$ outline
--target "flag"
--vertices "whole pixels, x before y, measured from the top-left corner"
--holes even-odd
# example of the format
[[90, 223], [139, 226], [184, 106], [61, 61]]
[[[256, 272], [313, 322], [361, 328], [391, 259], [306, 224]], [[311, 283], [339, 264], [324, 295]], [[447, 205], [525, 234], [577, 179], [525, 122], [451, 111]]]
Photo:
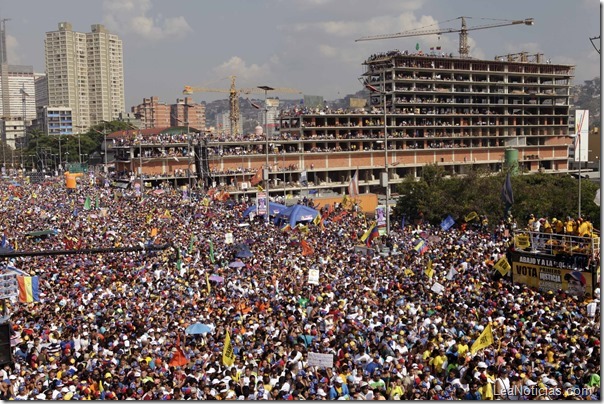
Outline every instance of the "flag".
[[318, 215], [314, 218], [313, 223], [313, 224], [318, 225], [319, 225], [320, 222], [321, 224], [321, 216], [320, 214], [316, 214]]
[[206, 281], [207, 293], [210, 294], [211, 292], [211, 288], [209, 280], [209, 276], [207, 272], [206, 273]]
[[348, 187], [348, 192], [351, 197], [356, 197], [359, 195], [358, 174], [358, 170], [357, 170], [351, 179], [351, 180]]
[[493, 339], [492, 329], [490, 324], [488, 324], [475, 342], [471, 345], [471, 352], [473, 356], [476, 352], [480, 350], [489, 346], [494, 343], [494, 337]]
[[314, 249], [305, 241], [307, 240], [302, 240], [300, 243], [300, 244], [302, 248], [302, 255], [305, 256], [311, 255], [314, 254]]
[[419, 51], [420, 47], [419, 43], [416, 43], [416, 50]]
[[290, 231], [292, 229], [290, 224], [289, 223], [287, 224], [283, 227], [282, 226], [281, 231], [285, 233], [286, 232]]
[[415, 249], [418, 253], [423, 254], [428, 250], [428, 246], [425, 240], [421, 239], [420, 240], [414, 247], [414, 251]]
[[172, 216], [169, 210], [167, 209], [164, 211], [163, 218], [171, 218]]
[[452, 215], [448, 215], [441, 223], [440, 225], [442, 230], [445, 231], [449, 229], [454, 225], [455, 221], [451, 216]]
[[97, 211], [100, 207], [100, 203], [99, 196], [96, 196], [95, 201], [95, 208]]
[[505, 256], [503, 256], [494, 266], [495, 270], [496, 268], [502, 276], [504, 276], [508, 273], [511, 268], [510, 265]]
[[176, 267], [179, 272], [181, 271], [182, 267], [182, 260], [179, 255], [179, 257], [176, 263]]
[[365, 242], [368, 238], [372, 231], [375, 226], [376, 228], [376, 223], [375, 221], [371, 223], [371, 225], [365, 233], [361, 236], [360, 241]]
[[40, 300], [39, 295], [39, 276], [17, 276], [19, 295], [19, 301], [25, 303], [32, 302]]
[[259, 168], [256, 172], [254, 176], [251, 178], [250, 183], [253, 186], [257, 186], [262, 180], [262, 168]]
[[85, 210], [90, 210], [91, 208], [91, 202], [90, 197], [86, 197], [86, 199], [83, 208]]
[[158, 229], [156, 228], [152, 228], [150, 235], [150, 237], [156, 237], [158, 233]]
[[502, 188], [501, 195], [503, 201], [506, 206], [506, 210], [514, 204], [514, 200], [511, 181], [511, 172], [508, 171], [505, 182], [504, 183]]
[[406, 268], [404, 271], [404, 275], [408, 277], [410, 276], [414, 276], [414, 272], [410, 269]]
[[477, 218], [478, 218], [478, 216], [477, 212], [473, 211], [472, 211], [464, 217], [464, 219], [467, 223], [468, 222]]
[[175, 345], [175, 350], [172, 357], [169, 362], [169, 366], [176, 367], [184, 367], [188, 362], [187, 358], [182, 350], [181, 346], [180, 345], [180, 337], [181, 336], [177, 335], [177, 339]]
[[428, 264], [424, 272], [428, 278], [432, 279], [434, 275], [432, 260], [430, 259], [428, 262]]
[[225, 337], [223, 350], [222, 355], [222, 360], [224, 365], [226, 366], [230, 366], [234, 365], [235, 357], [233, 349], [229, 332], [227, 329]]
[[99, 382], [98, 389], [99, 393], [104, 393], [104, 388], [102, 380], [99, 380]]
[[209, 244], [209, 256], [211, 263], [215, 263], [214, 248], [213, 243], [210, 239]]
[[378, 225], [374, 225], [366, 241], [366, 244], [368, 247], [372, 245], [371, 244], [372, 240], [379, 237], [379, 230], [377, 226]]

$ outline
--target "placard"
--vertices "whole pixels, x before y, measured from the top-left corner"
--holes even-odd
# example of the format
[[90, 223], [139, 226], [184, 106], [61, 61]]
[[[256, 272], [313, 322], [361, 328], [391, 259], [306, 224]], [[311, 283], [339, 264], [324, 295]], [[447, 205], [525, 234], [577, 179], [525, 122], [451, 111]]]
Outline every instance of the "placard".
[[232, 244], [233, 242], [233, 234], [231, 233], [226, 233], [225, 236], [225, 244]]
[[319, 285], [319, 279], [320, 271], [316, 269], [309, 269], [308, 279], [308, 283], [310, 284]]
[[333, 368], [333, 354], [324, 354], [309, 352], [308, 355], [308, 365], [313, 366], [329, 368]]
[[442, 294], [445, 288], [443, 285], [437, 282], [435, 282], [431, 288], [432, 291], [440, 295], [441, 294]]

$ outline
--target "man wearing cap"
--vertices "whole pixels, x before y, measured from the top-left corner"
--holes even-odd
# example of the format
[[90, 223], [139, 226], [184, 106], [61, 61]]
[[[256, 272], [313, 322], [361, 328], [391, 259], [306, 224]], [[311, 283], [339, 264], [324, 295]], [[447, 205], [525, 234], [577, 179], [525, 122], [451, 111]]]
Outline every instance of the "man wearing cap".
[[586, 281], [585, 277], [581, 272], [577, 271], [573, 271], [564, 275], [564, 279], [567, 283], [567, 293], [574, 296], [581, 297], [585, 296], [586, 290]]
[[344, 384], [342, 379], [338, 375], [334, 380], [333, 384], [329, 392], [329, 400], [336, 400], [343, 397], [343, 399], [349, 399], [349, 390], [346, 384]]

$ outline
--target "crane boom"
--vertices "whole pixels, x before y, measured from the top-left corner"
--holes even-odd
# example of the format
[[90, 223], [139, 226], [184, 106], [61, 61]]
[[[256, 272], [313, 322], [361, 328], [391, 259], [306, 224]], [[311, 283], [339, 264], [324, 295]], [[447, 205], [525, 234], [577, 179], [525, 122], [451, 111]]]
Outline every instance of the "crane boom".
[[[184, 86], [183, 93], [189, 95], [198, 92], [208, 92], [229, 93], [229, 106], [230, 110], [229, 115], [229, 119], [231, 127], [231, 136], [234, 136], [239, 125], [239, 113], [240, 109], [239, 104], [239, 97], [241, 93], [248, 94], [264, 94], [264, 91], [258, 88], [249, 88], [237, 89], [235, 84], [236, 76], [230, 76], [231, 84], [230, 89], [222, 89], [187, 86], [189, 85]], [[292, 88], [279, 87], [271, 90], [271, 92], [290, 93], [302, 94], [300, 91]]]
[[514, 25], [534, 25], [534, 18], [529, 18], [521, 20], [508, 20], [492, 24], [479, 25], [471, 27], [467, 27], [466, 22], [466, 17], [460, 17], [456, 19], [461, 19], [461, 28], [459, 29], [452, 28], [432, 29], [417, 29], [391, 34], [385, 34], [372, 36], [368, 36], [357, 39], [355, 42], [364, 41], [388, 39], [429, 35], [438, 35], [448, 33], [460, 32], [459, 50], [460, 56], [465, 57], [469, 56], [469, 49], [467, 31], [486, 29]]

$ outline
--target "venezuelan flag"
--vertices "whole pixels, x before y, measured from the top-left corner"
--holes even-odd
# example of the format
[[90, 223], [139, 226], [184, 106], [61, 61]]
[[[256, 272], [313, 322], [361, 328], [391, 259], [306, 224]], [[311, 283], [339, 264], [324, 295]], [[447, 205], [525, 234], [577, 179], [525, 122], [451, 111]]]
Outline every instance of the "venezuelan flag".
[[30, 302], [39, 301], [39, 276], [17, 276], [18, 285], [19, 293], [19, 301], [24, 303]]
[[374, 225], [366, 241], [366, 245], [368, 246], [372, 246], [371, 245], [372, 240], [379, 237], [379, 232], [378, 227]]

